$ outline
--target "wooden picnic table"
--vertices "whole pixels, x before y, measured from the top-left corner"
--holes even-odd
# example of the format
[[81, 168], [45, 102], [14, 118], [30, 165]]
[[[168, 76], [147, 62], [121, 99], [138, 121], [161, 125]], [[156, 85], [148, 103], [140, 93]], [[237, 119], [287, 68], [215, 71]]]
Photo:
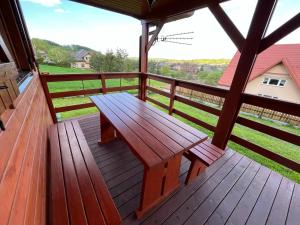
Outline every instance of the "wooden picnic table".
[[100, 143], [106, 143], [114, 139], [118, 136], [124, 139], [136, 156], [140, 159], [144, 166], [144, 174], [141, 198], [140, 206], [136, 213], [139, 218], [174, 191], [180, 184], [179, 179], [181, 160], [184, 152], [207, 139], [206, 135], [173, 117], [163, 112], [127, 93], [116, 93], [112, 94], [108, 94], [92, 96], [91, 99], [100, 111]]

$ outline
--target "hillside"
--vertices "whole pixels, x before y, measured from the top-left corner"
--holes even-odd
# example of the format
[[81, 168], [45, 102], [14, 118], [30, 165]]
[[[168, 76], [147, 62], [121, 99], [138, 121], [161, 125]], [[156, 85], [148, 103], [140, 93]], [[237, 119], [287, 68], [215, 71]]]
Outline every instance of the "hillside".
[[46, 52], [47, 54], [51, 49], [56, 48], [60, 49], [63, 51], [67, 51], [74, 52], [84, 49], [88, 51], [94, 51], [94, 52], [96, 51], [92, 49], [84, 46], [78, 45], [61, 45], [51, 41], [42, 39], [34, 38], [33, 37], [31, 41], [33, 46], [33, 47], [37, 52], [37, 50]]

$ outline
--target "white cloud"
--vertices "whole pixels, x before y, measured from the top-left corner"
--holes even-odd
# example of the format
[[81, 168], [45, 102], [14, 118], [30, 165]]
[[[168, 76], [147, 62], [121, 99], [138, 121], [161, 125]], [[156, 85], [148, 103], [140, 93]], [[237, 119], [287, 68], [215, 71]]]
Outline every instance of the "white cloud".
[[53, 7], [58, 5], [61, 4], [61, 0], [21, 0], [25, 2], [30, 2], [43, 5], [44, 6], [49, 7]]
[[65, 13], [66, 11], [64, 9], [60, 8], [56, 8], [54, 11], [57, 13]]

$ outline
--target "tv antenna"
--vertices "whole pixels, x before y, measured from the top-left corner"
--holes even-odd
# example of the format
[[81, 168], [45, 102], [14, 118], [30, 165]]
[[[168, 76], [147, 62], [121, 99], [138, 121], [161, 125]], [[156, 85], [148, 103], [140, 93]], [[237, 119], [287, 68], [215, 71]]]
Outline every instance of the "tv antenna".
[[165, 42], [177, 44], [188, 45], [192, 45], [192, 43], [186, 42], [183, 40], [191, 40], [194, 38], [186, 35], [192, 34], [195, 32], [185, 32], [183, 33], [178, 33], [162, 36], [157, 37], [153, 45], [157, 42]]

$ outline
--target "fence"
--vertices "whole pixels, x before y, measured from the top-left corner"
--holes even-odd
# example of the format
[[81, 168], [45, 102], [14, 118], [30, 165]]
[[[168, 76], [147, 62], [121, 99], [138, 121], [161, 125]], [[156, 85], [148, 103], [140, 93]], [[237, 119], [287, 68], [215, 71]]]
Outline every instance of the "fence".
[[[277, 110], [272, 110], [248, 104], [243, 104], [241, 108], [241, 111], [255, 115], [260, 118], [266, 118], [282, 122], [287, 123], [294, 126], [300, 126], [300, 117], [299, 117], [285, 113], [276, 111]], [[221, 108], [224, 102], [224, 98], [218, 97], [220, 96], [215, 96], [200, 92], [189, 89], [178, 87], [176, 91], [177, 91], [178, 94], [191, 98], [189, 99], [194, 98], [199, 99], [202, 101], [214, 104]]]

